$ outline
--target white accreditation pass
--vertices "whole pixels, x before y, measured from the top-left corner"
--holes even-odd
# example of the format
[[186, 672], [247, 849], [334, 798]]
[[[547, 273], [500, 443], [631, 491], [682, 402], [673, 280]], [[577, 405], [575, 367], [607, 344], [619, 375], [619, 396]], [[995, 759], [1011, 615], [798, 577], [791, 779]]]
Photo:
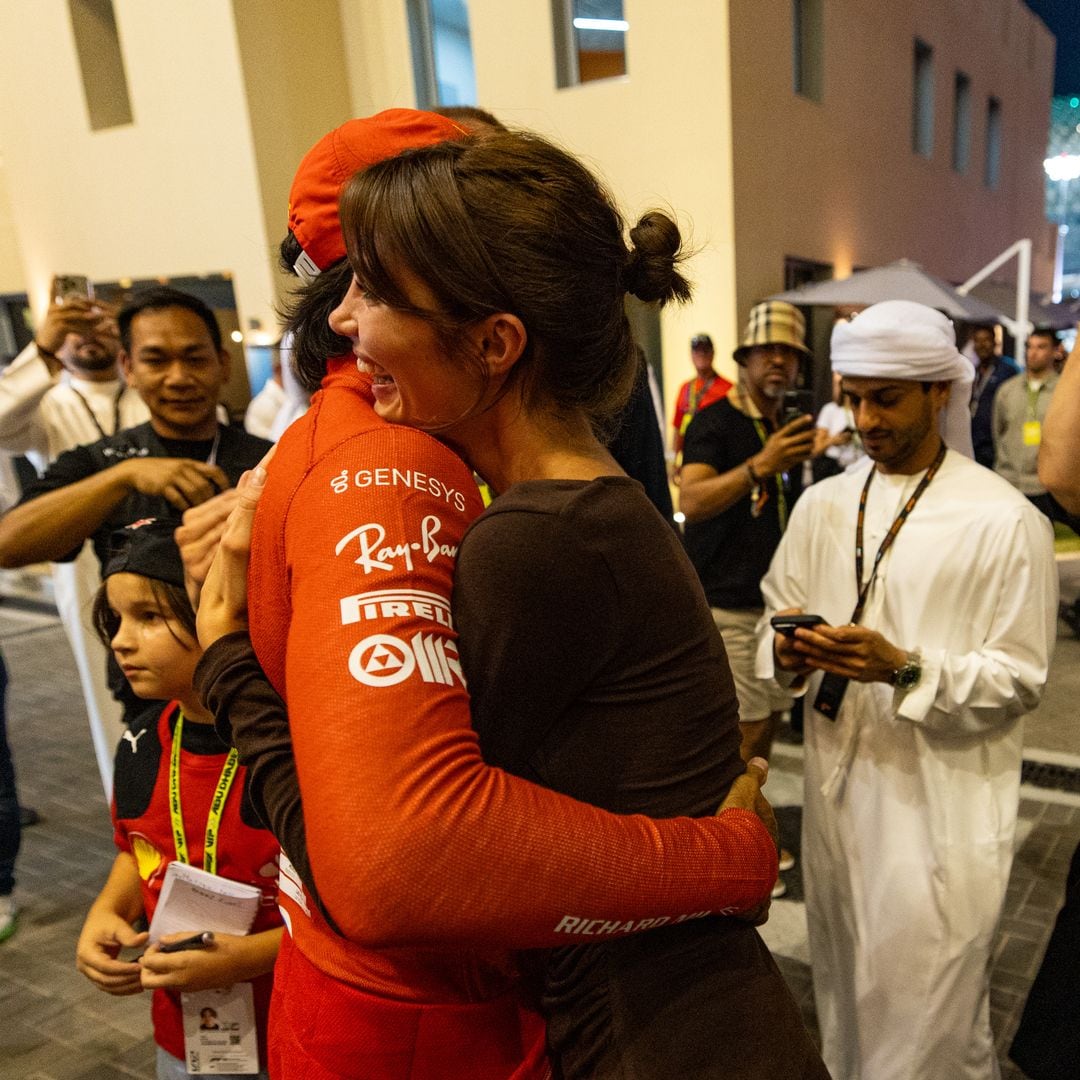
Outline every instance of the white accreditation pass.
[[195, 1075], [255, 1074], [259, 1071], [253, 990], [250, 983], [238, 983], [231, 987], [181, 994], [185, 1047], [185, 1058], [188, 1072]]

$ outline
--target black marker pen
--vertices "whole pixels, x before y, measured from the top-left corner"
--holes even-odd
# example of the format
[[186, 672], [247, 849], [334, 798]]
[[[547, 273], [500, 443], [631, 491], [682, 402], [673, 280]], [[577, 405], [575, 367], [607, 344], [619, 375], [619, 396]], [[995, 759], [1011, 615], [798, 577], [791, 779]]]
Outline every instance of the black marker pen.
[[181, 940], [159, 946], [159, 951], [163, 953], [170, 953], [205, 948], [214, 942], [214, 932], [206, 931]]

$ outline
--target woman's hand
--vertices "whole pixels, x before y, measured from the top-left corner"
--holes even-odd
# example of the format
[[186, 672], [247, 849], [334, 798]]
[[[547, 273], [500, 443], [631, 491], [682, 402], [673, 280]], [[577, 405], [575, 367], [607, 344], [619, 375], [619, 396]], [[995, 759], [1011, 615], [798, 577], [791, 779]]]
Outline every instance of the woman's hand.
[[[761, 791], [767, 779], [769, 766], [765, 759], [756, 756], [750, 760], [743, 775], [737, 778], [731, 787], [727, 796], [718, 809], [717, 814], [734, 807], [749, 810], [756, 814], [766, 827], [774, 844], [779, 852], [779, 830], [773, 809]], [[756, 926], [762, 925], [768, 920], [771, 898], [767, 897], [759, 905], [734, 917]]]
[[239, 484], [237, 501], [225, 524], [218, 547], [202, 588], [197, 615], [197, 629], [201, 646], [205, 649], [227, 633], [247, 630], [247, 575], [254, 516], [266, 479], [266, 466], [275, 451], [271, 450], [256, 469], [243, 474]]
[[762, 789], [767, 781], [769, 766], [764, 758], [754, 757], [749, 762], [744, 773], [734, 781], [726, 797], [718, 809], [717, 813], [733, 807], [749, 810], [761, 819], [779, 851], [779, 834], [777, 822], [771, 805], [762, 793]]

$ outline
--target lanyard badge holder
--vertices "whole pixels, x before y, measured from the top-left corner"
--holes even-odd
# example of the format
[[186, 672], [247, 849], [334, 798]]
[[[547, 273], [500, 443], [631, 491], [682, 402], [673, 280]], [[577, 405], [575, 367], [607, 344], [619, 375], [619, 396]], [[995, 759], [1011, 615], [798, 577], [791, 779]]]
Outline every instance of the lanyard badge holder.
[[[869, 579], [863, 584], [863, 536], [865, 512], [868, 494], [875, 470], [871, 469], [861, 494], [857, 520], [855, 557], [858, 598], [849, 625], [857, 625], [863, 613], [868, 596], [882, 559], [891, 546], [904, 523], [940, 467], [946, 452], [946, 447], [943, 442], [938, 453], [926, 473], [902, 508], [890, 528], [876, 554]], [[848, 677], [827, 673], [822, 680], [813, 704], [814, 709], [831, 721], [835, 722], [850, 681]]]
[[[253, 1074], [258, 1072], [259, 1066], [253, 988], [251, 982], [239, 982], [227, 988], [181, 993], [181, 1006], [187, 1071], [194, 1075], [233, 1074]], [[237, 773], [239, 763], [236, 748], [230, 748], [211, 803], [204, 841], [203, 870], [216, 874], [219, 835], [225, 804]], [[177, 861], [190, 864], [180, 798], [180, 757], [184, 716], [180, 711], [173, 732], [169, 778], [169, 809]]]

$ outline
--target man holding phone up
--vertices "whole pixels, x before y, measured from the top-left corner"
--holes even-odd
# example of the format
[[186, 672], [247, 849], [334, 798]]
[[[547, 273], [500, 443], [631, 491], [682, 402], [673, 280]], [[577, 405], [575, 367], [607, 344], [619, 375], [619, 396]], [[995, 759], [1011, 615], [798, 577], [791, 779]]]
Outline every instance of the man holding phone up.
[[[233, 486], [245, 470], [256, 466], [271, 444], [218, 421], [218, 395], [228, 379], [230, 363], [214, 313], [198, 298], [168, 287], [154, 287], [135, 295], [117, 316], [121, 347], [120, 362], [128, 383], [139, 393], [148, 408], [149, 421], [63, 453], [25, 492], [20, 503], [0, 519], [0, 566], [17, 567], [44, 560], [60, 562], [75, 558], [89, 538], [101, 565], [107, 563], [113, 531], [144, 517], [174, 517]], [[111, 670], [111, 686], [130, 711], [138, 705], [118, 668]], [[107, 776], [99, 758], [107, 788], [111, 786], [111, 757]]]
[[1010, 484], [972, 461], [968, 404], [972, 369], [956, 348], [953, 324], [936, 310], [893, 300], [873, 306], [833, 331], [832, 357], [869, 459], [849, 471], [814, 485], [796, 509], [762, 586], [768, 617], [805, 611], [819, 625], [782, 631], [761, 620], [757, 673], [806, 684], [805, 795], [802, 850], [812, 972], [825, 1061], [835, 1080], [985, 1080], [999, 1075], [989, 1019], [989, 962], [1011, 864], [1020, 781], [1022, 717], [1038, 704], [1054, 640], [1057, 584], [1050, 525]]
[[[814, 440], [813, 418], [807, 408], [793, 410], [793, 416], [784, 416], [785, 394], [794, 388], [802, 359], [811, 356], [805, 344], [805, 320], [796, 307], [780, 301], [764, 301], [752, 309], [744, 337], [733, 356], [740, 367], [739, 385], [720, 401], [699, 412], [687, 427], [679, 505], [686, 518], [686, 548], [701, 580], [728, 655], [739, 701], [744, 761], [756, 756], [768, 757], [776, 724], [792, 700], [771, 681], [755, 676], [756, 625], [764, 607], [759, 584], [784, 531], [792, 507], [801, 490], [801, 464], [811, 456]], [[782, 882], [773, 896], [782, 895]]]
[[[115, 308], [93, 298], [93, 287], [84, 275], [56, 275], [53, 280], [49, 307], [37, 327], [34, 339], [0, 374], [0, 450], [26, 456], [41, 475], [60, 454], [145, 422], [150, 415], [139, 393], [121, 380], [118, 369], [119, 342]], [[106, 795], [110, 795], [113, 755], [123, 730], [121, 706], [112, 698], [105, 676], [106, 654], [90, 624], [91, 601], [100, 583], [97, 560], [87, 546], [73, 561], [52, 565], [56, 603], [76, 662], [98, 765]]]

